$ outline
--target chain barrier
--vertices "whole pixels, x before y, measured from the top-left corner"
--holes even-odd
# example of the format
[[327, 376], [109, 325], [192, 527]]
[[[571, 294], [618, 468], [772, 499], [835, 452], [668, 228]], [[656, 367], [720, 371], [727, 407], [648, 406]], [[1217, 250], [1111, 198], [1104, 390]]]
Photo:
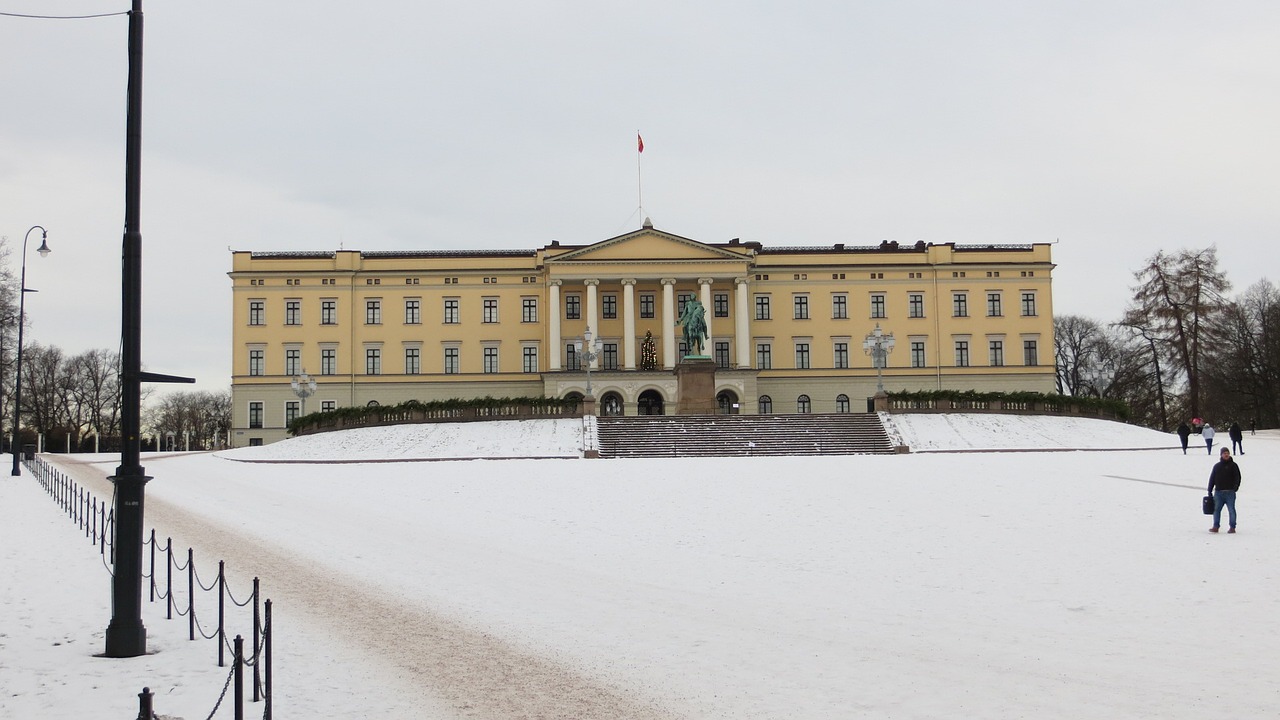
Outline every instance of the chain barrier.
[[[216, 579], [207, 586], [200, 579], [195, 565], [193, 549], [188, 548], [186, 562], [179, 562], [174, 556], [172, 539], [167, 537], [162, 547], [158, 542], [153, 528], [144, 545], [150, 548], [151, 568], [141, 576], [149, 580], [151, 602], [165, 601], [169, 620], [175, 613], [189, 618], [190, 640], [194, 641], [196, 631], [204, 640], [218, 640], [218, 666], [223, 666], [224, 651], [230, 649], [233, 655], [232, 669], [207, 720], [212, 719], [223, 703], [228, 689], [236, 678], [237, 717], [241, 716], [243, 687], [237, 676], [246, 667], [253, 667], [253, 702], [265, 701], [263, 719], [271, 719], [271, 666], [270, 662], [271, 600], [260, 603], [259, 579], [254, 577], [252, 593], [242, 601], [237, 600], [226, 580], [224, 563], [220, 561]], [[98, 549], [104, 566], [109, 574], [114, 574], [109, 560], [114, 561], [114, 510], [107, 510], [115, 503], [114, 490], [110, 506], [39, 457], [21, 462], [73, 522]], [[241, 635], [236, 636], [234, 646], [227, 639], [223, 599], [229, 597], [234, 607], [244, 608], [252, 605], [254, 653], [250, 658], [244, 658]], [[195, 605], [197, 585], [204, 593], [218, 589], [218, 626], [208, 634], [199, 621]], [[188, 598], [185, 609], [176, 607], [173, 571], [188, 573]], [[145, 687], [140, 695], [140, 718], [159, 718], [151, 709], [152, 693]], [[156, 565], [158, 553], [162, 553], [165, 566], [164, 588], [158, 582]], [[259, 628], [259, 605], [265, 605], [266, 622]], [[260, 677], [259, 668], [265, 670], [265, 681]]]

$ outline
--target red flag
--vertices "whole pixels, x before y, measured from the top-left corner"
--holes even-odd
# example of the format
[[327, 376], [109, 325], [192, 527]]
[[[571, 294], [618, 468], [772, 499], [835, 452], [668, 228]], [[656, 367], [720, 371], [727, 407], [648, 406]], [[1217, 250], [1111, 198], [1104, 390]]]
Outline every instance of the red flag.
[[637, 133], [638, 153], [642, 153], [644, 149], [644, 145], [643, 140], [639, 133]]

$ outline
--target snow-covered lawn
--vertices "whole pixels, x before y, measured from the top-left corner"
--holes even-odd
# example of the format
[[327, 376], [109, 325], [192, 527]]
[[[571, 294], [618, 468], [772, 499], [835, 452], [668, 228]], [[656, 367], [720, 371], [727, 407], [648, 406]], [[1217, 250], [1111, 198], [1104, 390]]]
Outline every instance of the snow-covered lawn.
[[[323, 718], [1093, 718], [1269, 717], [1280, 708], [1280, 534], [1272, 530], [1280, 501], [1272, 470], [1280, 456], [1280, 432], [1246, 436], [1238, 536], [1210, 535], [1198, 505], [1213, 460], [1201, 445], [1184, 457], [1174, 436], [1096, 419], [894, 415], [894, 434], [921, 453], [897, 456], [651, 460], [538, 459], [410, 462], [435, 457], [560, 455], [580, 441], [571, 421], [473, 425], [446, 438], [428, 425], [317, 436], [222, 453], [148, 458], [147, 521], [181, 548], [193, 546], [202, 572], [224, 558], [237, 593], [256, 574], [275, 603], [276, 717]], [[142, 685], [157, 691], [156, 712], [190, 719], [207, 717], [227, 675], [209, 641], [186, 642], [186, 620], [163, 620], [163, 605], [143, 604], [152, 655], [128, 660], [97, 659], [110, 613], [109, 577], [95, 551], [30, 477], [0, 480], [4, 626], [0, 631], [0, 717], [133, 717]], [[67, 467], [104, 499], [118, 458], [94, 456]]]

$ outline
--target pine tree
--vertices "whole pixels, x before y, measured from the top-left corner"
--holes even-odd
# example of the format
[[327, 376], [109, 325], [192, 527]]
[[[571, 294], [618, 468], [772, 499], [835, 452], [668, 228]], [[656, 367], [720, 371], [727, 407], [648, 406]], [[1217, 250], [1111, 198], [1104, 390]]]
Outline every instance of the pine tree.
[[657, 368], [657, 361], [656, 348], [651, 331], [646, 331], [645, 337], [642, 343], [640, 362], [641, 370], [650, 371]]

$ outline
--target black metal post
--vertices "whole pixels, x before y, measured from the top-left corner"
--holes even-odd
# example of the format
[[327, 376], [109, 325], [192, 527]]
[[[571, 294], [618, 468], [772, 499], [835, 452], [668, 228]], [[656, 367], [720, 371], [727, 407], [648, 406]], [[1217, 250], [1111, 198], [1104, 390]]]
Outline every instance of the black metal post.
[[142, 98], [143, 15], [141, 0], [133, 0], [129, 20], [126, 138], [126, 170], [125, 227], [122, 252], [121, 432], [122, 436], [121, 464], [112, 480], [116, 486], [114, 565], [112, 588], [112, 618], [106, 632], [106, 655], [110, 657], [135, 657], [146, 653], [146, 630], [141, 621], [141, 572], [145, 484], [149, 479], [140, 463], [141, 305], [141, 261], [142, 239], [140, 227]]
[[11, 449], [13, 457], [11, 476], [18, 476], [22, 473], [19, 468], [21, 447], [19, 429], [20, 418], [24, 315], [25, 293], [30, 292], [25, 286], [25, 272], [27, 241], [32, 231], [39, 228], [42, 235], [41, 253], [47, 254], [47, 232], [44, 227], [36, 225], [29, 229], [24, 237], [20, 282], [18, 326], [18, 339], [15, 374], [13, 432]]
[[263, 649], [265, 661], [264, 682], [264, 695], [265, 701], [264, 720], [272, 720], [272, 635], [273, 631], [272, 618], [272, 601], [268, 599], [264, 602], [265, 624], [264, 644]]
[[153, 720], [154, 716], [153, 709], [153, 695], [148, 687], [144, 687], [142, 693], [139, 694], [139, 713], [136, 720]]

